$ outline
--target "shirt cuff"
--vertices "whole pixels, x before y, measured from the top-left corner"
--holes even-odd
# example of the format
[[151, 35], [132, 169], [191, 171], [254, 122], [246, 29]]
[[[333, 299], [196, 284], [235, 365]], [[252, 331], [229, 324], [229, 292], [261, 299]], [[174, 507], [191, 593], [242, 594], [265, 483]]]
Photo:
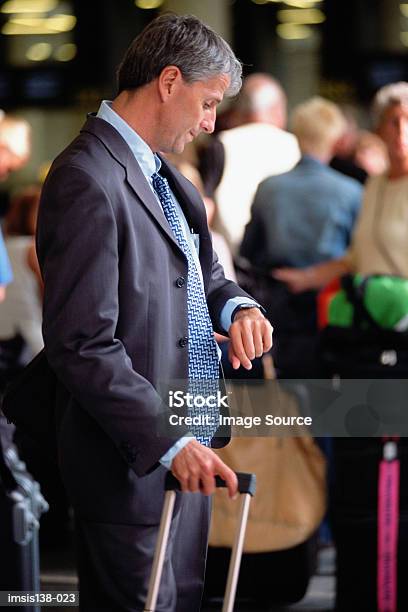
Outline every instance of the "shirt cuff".
[[224, 306], [221, 312], [220, 318], [220, 322], [223, 329], [228, 333], [229, 328], [232, 323], [232, 316], [235, 310], [241, 306], [245, 305], [256, 307], [262, 310], [261, 305], [249, 298], [245, 298], [240, 296], [233, 298], [229, 299]]
[[185, 436], [179, 439], [159, 460], [160, 463], [170, 471], [172, 462], [172, 461], [178, 452], [185, 446], [194, 439], [195, 439], [193, 435]]

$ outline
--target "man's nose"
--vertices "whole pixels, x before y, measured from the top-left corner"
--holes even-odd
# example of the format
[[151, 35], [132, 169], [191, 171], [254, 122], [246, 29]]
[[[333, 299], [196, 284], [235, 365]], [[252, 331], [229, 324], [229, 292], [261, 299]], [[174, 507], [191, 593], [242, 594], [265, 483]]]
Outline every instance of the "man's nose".
[[203, 131], [209, 134], [213, 133], [214, 132], [216, 117], [216, 109], [213, 109], [207, 113], [201, 124]]

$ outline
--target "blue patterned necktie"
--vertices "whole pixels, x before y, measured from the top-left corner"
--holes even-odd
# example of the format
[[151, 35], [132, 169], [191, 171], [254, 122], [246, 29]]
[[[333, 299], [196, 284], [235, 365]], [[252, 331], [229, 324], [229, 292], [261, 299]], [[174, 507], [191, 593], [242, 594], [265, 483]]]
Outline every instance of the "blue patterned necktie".
[[[186, 257], [188, 264], [187, 291], [188, 323], [189, 391], [194, 395], [212, 395], [217, 393], [218, 389], [219, 365], [217, 349], [202, 282], [189, 246], [183, 232], [180, 219], [167, 180], [158, 173], [153, 173], [152, 178], [153, 187], [160, 200], [165, 216], [181, 249]], [[190, 430], [201, 443], [209, 446], [211, 438], [218, 426], [218, 407], [189, 407], [188, 415], [200, 417], [204, 414], [214, 418], [213, 423], [191, 426]]]

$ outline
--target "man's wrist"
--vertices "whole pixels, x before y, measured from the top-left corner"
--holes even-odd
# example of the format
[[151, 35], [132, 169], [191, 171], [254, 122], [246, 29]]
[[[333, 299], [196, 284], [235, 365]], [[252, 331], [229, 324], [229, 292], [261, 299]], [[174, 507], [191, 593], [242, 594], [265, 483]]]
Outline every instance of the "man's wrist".
[[188, 443], [196, 438], [191, 434], [187, 434], [189, 435], [184, 436], [175, 442], [175, 444], [171, 447], [168, 450], [159, 460], [160, 463], [169, 470], [171, 470], [172, 462], [175, 457]]
[[260, 304], [254, 303], [255, 302], [251, 303], [247, 302], [249, 303], [244, 303], [237, 306], [233, 311], [231, 315], [231, 322], [233, 323], [238, 312], [245, 310], [254, 309], [255, 309], [259, 310], [264, 316], [266, 311], [265, 310]]

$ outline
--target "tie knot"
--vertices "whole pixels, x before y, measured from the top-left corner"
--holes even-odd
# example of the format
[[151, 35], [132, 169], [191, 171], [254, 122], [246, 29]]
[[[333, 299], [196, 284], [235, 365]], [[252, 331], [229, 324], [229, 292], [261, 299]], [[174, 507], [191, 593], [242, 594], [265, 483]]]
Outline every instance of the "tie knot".
[[153, 184], [160, 184], [160, 185], [168, 183], [166, 182], [168, 181], [157, 172], [154, 172], [151, 177]]

